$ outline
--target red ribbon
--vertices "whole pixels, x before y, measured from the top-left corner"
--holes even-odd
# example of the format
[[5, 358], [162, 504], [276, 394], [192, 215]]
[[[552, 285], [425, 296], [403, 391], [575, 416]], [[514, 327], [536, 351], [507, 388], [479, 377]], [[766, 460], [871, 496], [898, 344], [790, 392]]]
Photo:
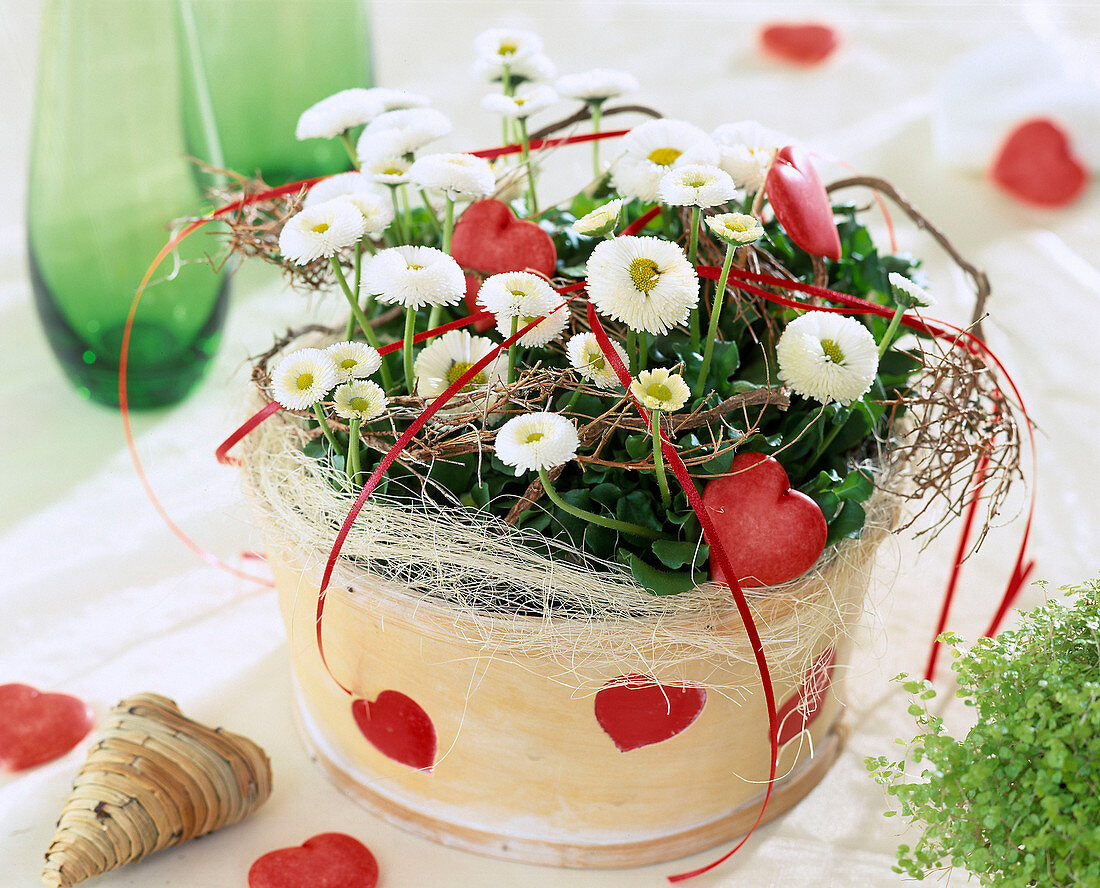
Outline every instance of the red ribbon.
[[[553, 138], [531, 140], [527, 146], [529, 151], [535, 151], [567, 145], [618, 137], [626, 135], [630, 130], [615, 130]], [[524, 147], [517, 143], [489, 149], [484, 149], [472, 152], [473, 155], [489, 160], [504, 156], [521, 153]]]

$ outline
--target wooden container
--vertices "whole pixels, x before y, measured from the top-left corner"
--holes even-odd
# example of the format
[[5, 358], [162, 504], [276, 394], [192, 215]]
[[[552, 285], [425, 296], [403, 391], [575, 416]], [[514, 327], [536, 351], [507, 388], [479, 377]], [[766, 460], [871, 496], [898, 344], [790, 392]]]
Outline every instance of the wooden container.
[[[337, 786], [385, 820], [443, 844], [507, 859], [569, 867], [628, 867], [669, 860], [730, 841], [749, 830], [758, 813], [769, 766], [768, 718], [756, 670], [705, 657], [684, 662], [664, 691], [641, 676], [647, 652], [613, 670], [576, 670], [599, 693], [577, 693], [575, 683], [563, 680], [561, 666], [546, 657], [497, 656], [483, 644], [498, 620], [539, 622], [533, 618], [475, 615], [372, 578], [353, 587], [336, 583], [328, 590], [323, 632], [330, 677], [317, 650], [315, 617], [319, 570], [303, 572], [287, 552], [269, 552], [290, 641], [301, 730], [308, 747]], [[846, 625], [858, 616], [881, 531], [867, 532], [861, 540], [844, 542], [839, 556], [809, 575], [805, 585], [827, 583], [840, 618], [808, 646], [813, 664], [801, 681], [776, 682], [776, 693], [785, 722], [776, 786], [765, 819], [779, 815], [805, 796], [828, 771], [845, 738], [841, 665], [847, 660]], [[796, 593], [754, 599], [761, 627], [799, 607], [806, 596]], [[387, 739], [413, 746], [401, 762], [381, 750]], [[387, 722], [403, 707], [420, 710], [410, 725]], [[729, 625], [714, 625], [716, 632], [744, 632], [731, 601]], [[424, 769], [425, 732], [434, 729], [438, 747]], [[801, 699], [809, 717], [792, 708]], [[354, 693], [349, 698], [332, 676]], [[636, 745], [664, 734], [668, 739]]]

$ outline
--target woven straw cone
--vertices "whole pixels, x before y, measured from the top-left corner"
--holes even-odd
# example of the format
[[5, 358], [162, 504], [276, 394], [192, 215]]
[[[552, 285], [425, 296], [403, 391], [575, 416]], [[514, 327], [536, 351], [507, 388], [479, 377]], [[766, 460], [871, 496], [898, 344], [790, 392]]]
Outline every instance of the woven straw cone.
[[46, 858], [42, 881], [52, 888], [64, 888], [244, 819], [268, 799], [272, 784], [270, 762], [262, 749], [247, 738], [197, 723], [185, 717], [173, 701], [155, 694], [140, 694], [124, 699], [112, 710], [73, 785]]

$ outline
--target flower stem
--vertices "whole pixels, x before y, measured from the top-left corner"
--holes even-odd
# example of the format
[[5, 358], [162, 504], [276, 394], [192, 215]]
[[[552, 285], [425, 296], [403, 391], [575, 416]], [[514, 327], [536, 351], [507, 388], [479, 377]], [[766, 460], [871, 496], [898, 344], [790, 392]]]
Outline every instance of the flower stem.
[[[351, 292], [358, 295], [361, 281], [362, 251], [364, 240], [357, 241], [354, 256], [354, 288]], [[357, 320], [353, 311], [349, 317], [345, 330], [345, 339], [350, 341], [353, 337]], [[364, 333], [366, 336], [366, 329]]]
[[735, 244], [728, 244], [722, 270], [714, 294], [703, 360], [698, 378], [696, 382], [695, 396], [699, 397], [703, 395], [713, 354], [713, 349], [717, 336], [718, 323], [725, 299], [725, 291], [729, 273], [737, 248]]
[[349, 428], [349, 446], [348, 459], [346, 465], [347, 476], [353, 485], [360, 470], [360, 442], [359, 433], [361, 421], [359, 417], [354, 417], [350, 419]]
[[407, 307], [404, 331], [403, 354], [406, 390], [412, 395], [414, 391], [413, 356], [413, 339], [415, 331], [416, 309], [412, 307]]
[[357, 170], [361, 169], [355, 146], [352, 141], [349, 132], [345, 130], [340, 136], [341, 141], [355, 169]]
[[842, 421], [838, 421], [832, 430], [822, 441], [806, 464], [807, 467], [813, 466], [820, 458], [832, 443], [839, 433], [846, 425], [851, 415], [850, 411], [849, 413], [845, 414]]
[[528, 215], [534, 215], [538, 213], [537, 201], [535, 191], [534, 174], [529, 155], [529, 141], [526, 122], [526, 118], [518, 118], [516, 122], [519, 129], [521, 140], [521, 161], [526, 169], [528, 184]]
[[319, 403], [313, 403], [312, 408], [321, 429], [332, 450], [337, 453], [343, 454], [344, 450], [340, 446], [335, 437], [322, 408]]
[[[689, 238], [688, 260], [693, 270], [696, 266], [698, 246], [698, 236], [701, 208], [692, 206], [691, 217], [691, 228]], [[700, 345], [700, 328], [698, 303], [691, 309], [690, 318], [690, 333], [692, 352], [698, 353]]]
[[582, 390], [578, 388], [572, 394], [567, 404], [566, 404], [563, 412], [567, 412], [573, 409], [578, 401], [582, 394]]
[[628, 328], [626, 336], [626, 349], [628, 357], [628, 370], [632, 376], [637, 376], [639, 359], [637, 336], [636, 332], [632, 329]]
[[[353, 337], [356, 321], [363, 332], [369, 344], [376, 349], [380, 349], [380, 342], [369, 320], [367, 311], [360, 307], [343, 274], [342, 269], [336, 257], [332, 257], [331, 262], [338, 282], [352, 310], [352, 315], [348, 325], [347, 340]], [[384, 388], [388, 391], [393, 387], [393, 380], [386, 356], [382, 355], [381, 359], [380, 370]], [[374, 298], [372, 295], [367, 302], [368, 310], [373, 312]], [[356, 281], [359, 281], [359, 257], [357, 253]]]
[[[599, 133], [601, 127], [602, 101], [594, 101], [590, 103], [593, 133]], [[593, 173], [595, 178], [599, 179], [601, 175], [600, 152], [600, 140], [597, 139], [592, 141], [592, 151]]]
[[[517, 343], [513, 342], [508, 349], [507, 382], [510, 385], [514, 380], [514, 371], [517, 347]], [[511, 320], [511, 329], [510, 336], [515, 336], [518, 330], [519, 320], [519, 316], [514, 316]]]
[[440, 221], [431, 203], [425, 190], [423, 189], [418, 189], [427, 214], [428, 219], [433, 229], [437, 232], [441, 232], [441, 226]]
[[397, 191], [398, 185], [389, 185], [394, 212], [394, 219], [392, 224], [396, 234], [398, 243], [403, 244], [407, 242], [402, 221], [401, 209]]
[[897, 331], [900, 324], [901, 318], [905, 310], [905, 306], [898, 305], [886, 331], [885, 332], [879, 345], [878, 354], [880, 360], [889, 347]]
[[[344, 275], [338, 257], [332, 256], [330, 262], [337, 280], [351, 308], [353, 318], [368, 336], [367, 332], [370, 327], [370, 323], [359, 304], [357, 299], [350, 288]], [[354, 327], [350, 333], [354, 334]]]
[[666, 510], [671, 508], [672, 502], [665, 471], [661, 444], [660, 421], [660, 410], [654, 409], [651, 413], [651, 430], [653, 442], [654, 462], [655, 473], [661, 493], [662, 501]]
[[442, 251], [449, 255], [451, 251], [451, 245], [454, 227], [454, 198], [448, 191], [445, 196], [444, 218], [442, 232]]
[[646, 370], [648, 357], [648, 346], [649, 342], [648, 335], [645, 331], [638, 331], [637, 335], [638, 343], [638, 372]]
[[539, 468], [540, 480], [549, 499], [561, 510], [585, 521], [625, 533], [650, 539], [667, 538], [664, 534], [632, 523], [606, 517], [572, 505], [563, 500], [554, 488], [545, 468]]
[[400, 194], [404, 224], [404, 229], [408, 236], [409, 243], [413, 243], [413, 228], [410, 204], [408, 197], [407, 185], [403, 185], [397, 186]]

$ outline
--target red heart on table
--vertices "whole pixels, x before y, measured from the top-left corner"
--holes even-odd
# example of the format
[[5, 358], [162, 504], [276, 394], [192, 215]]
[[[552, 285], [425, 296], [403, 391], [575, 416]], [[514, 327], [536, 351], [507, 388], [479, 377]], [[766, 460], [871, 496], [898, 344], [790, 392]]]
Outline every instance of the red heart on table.
[[1087, 183], [1088, 171], [1072, 153], [1067, 133], [1053, 121], [1042, 119], [1032, 119], [1021, 124], [1011, 131], [994, 162], [991, 172], [993, 180], [1013, 196], [1025, 201], [1042, 206], [1055, 207], [1069, 204], [1079, 196]]
[[765, 26], [760, 33], [761, 44], [764, 50], [785, 61], [803, 65], [812, 65], [822, 62], [834, 52], [838, 45], [839, 41], [835, 30], [826, 25], [814, 23], [798, 24], [788, 23], [778, 23]]
[[829, 647], [823, 651], [808, 669], [802, 684], [778, 711], [779, 734], [777, 742], [781, 745], [787, 743], [815, 721], [820, 714], [821, 704], [830, 685], [835, 658], [835, 648]]
[[785, 146], [778, 151], [765, 180], [766, 195], [779, 223], [794, 242], [808, 253], [840, 261], [841, 247], [830, 201], [823, 184], [807, 154], [795, 146]]
[[691, 725], [702, 711], [706, 700], [706, 690], [695, 687], [679, 687], [662, 685], [643, 675], [630, 675], [619, 679], [597, 692], [594, 704], [596, 720], [622, 753], [666, 740], [682, 732]]
[[248, 888], [374, 888], [378, 882], [379, 872], [377, 861], [369, 849], [352, 837], [341, 833], [324, 833], [313, 837], [298, 847], [275, 850], [260, 857], [252, 865], [248, 874]]
[[385, 690], [373, 701], [358, 698], [352, 702], [352, 715], [362, 734], [379, 752], [396, 761], [418, 770], [431, 771], [434, 765], [437, 749], [437, 737], [433, 722], [424, 709], [407, 695], [396, 691]]
[[[455, 225], [451, 246], [451, 255], [463, 268], [489, 275], [513, 271], [531, 271], [550, 277], [554, 274], [556, 263], [556, 249], [550, 235], [535, 223], [518, 219], [507, 204], [496, 200], [488, 199], [473, 203], [465, 210]], [[471, 313], [476, 312], [476, 295], [481, 283], [475, 276], [467, 275], [466, 303]], [[495, 322], [482, 321], [474, 325], [481, 332], [494, 326]]]
[[43, 693], [25, 684], [12, 683], [0, 685], [0, 771], [17, 771], [50, 761], [67, 753], [85, 737], [93, 724], [93, 713], [90, 707], [80, 699], [69, 695], [56, 693]]
[[[743, 453], [736, 456], [731, 465], [731, 474], [709, 481], [704, 488], [703, 501], [715, 524], [717, 533], [740, 583], [746, 586], [774, 585], [795, 578], [813, 566], [823, 552], [827, 535], [827, 523], [819, 507], [809, 496], [790, 488], [788, 476], [777, 460], [762, 453]], [[722, 583], [726, 578], [712, 555], [710, 562], [711, 577]]]

